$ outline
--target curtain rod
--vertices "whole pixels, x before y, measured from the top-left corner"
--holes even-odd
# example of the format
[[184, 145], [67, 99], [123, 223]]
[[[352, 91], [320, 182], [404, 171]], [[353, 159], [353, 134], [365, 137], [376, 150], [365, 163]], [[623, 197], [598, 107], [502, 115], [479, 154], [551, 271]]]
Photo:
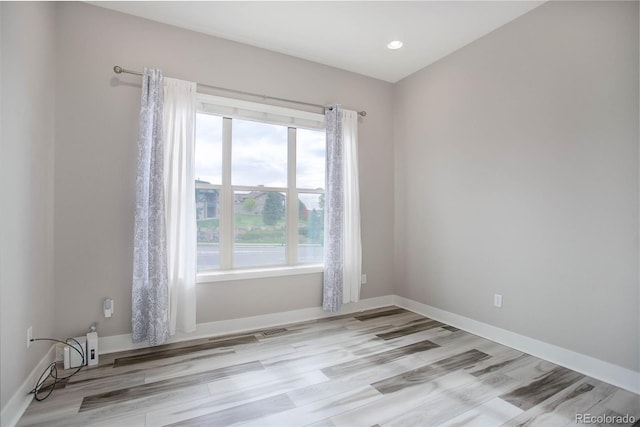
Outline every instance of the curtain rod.
[[[233, 93], [266, 99], [291, 103], [325, 109], [332, 109], [332, 107], [327, 107], [323, 105], [299, 101], [283, 98], [276, 97], [249, 92], [215, 86], [201, 83], [197, 83], [197, 85], [217, 90], [225, 91]], [[125, 69], [117, 65], [113, 67], [113, 71], [117, 74], [123, 74], [121, 73], [143, 76], [143, 73], [136, 71]], [[362, 111], [358, 111], [358, 116], [364, 117], [368, 114], [364, 110]]]

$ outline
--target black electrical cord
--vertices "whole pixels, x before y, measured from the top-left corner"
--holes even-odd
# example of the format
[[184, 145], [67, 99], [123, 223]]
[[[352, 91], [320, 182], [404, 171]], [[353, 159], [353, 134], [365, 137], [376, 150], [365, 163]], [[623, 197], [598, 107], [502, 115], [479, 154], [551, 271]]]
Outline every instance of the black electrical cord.
[[[67, 342], [55, 339], [47, 338], [35, 338], [30, 341], [51, 341], [61, 343], [74, 349], [82, 358], [82, 363], [74, 372], [67, 376], [63, 377], [58, 377], [57, 372], [57, 366], [55, 361], [50, 364], [43, 372], [36, 383], [35, 387], [30, 392], [30, 394], [34, 394], [35, 401], [42, 401], [50, 396], [58, 383], [68, 379], [79, 372], [84, 367], [85, 361], [85, 354], [80, 350], [82, 346], [75, 338], [68, 338]], [[51, 377], [53, 382], [44, 387], [44, 383]], [[78, 346], [71, 345], [68, 341], [73, 341]], [[46, 394], [42, 395], [43, 392], [47, 392]]]

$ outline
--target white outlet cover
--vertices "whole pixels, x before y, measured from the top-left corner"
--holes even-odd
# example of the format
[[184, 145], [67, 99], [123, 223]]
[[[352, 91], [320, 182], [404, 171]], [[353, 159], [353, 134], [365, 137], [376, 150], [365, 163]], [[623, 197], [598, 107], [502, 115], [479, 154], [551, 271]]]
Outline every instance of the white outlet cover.
[[502, 295], [498, 294], [494, 294], [494, 306], [498, 308], [502, 308], [503, 303], [502, 299]]
[[30, 348], [32, 341], [31, 341], [33, 337], [32, 326], [30, 326], [27, 331], [27, 348]]

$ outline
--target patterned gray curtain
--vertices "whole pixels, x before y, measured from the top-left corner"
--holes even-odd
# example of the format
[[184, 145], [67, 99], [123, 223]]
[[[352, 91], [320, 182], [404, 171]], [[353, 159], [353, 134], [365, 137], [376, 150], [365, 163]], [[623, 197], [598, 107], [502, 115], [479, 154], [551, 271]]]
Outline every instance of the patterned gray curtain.
[[169, 298], [167, 274], [165, 213], [164, 207], [163, 144], [162, 134], [163, 128], [163, 73], [155, 69], [149, 70], [145, 68], [143, 73], [140, 119], [138, 141], [138, 158], [137, 163], [133, 277], [132, 296], [132, 336], [133, 342], [149, 341], [150, 345], [162, 344], [169, 336]]
[[340, 310], [343, 300], [343, 222], [344, 208], [343, 204], [342, 129], [342, 110], [340, 106], [336, 106], [326, 112], [326, 161], [325, 218], [324, 258], [323, 299], [323, 309], [332, 313]]

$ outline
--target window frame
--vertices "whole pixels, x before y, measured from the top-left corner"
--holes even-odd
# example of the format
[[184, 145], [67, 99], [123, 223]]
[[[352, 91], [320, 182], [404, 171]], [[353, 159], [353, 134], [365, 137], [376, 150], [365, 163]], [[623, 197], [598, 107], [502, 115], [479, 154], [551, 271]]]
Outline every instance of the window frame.
[[[324, 123], [324, 115], [310, 112], [241, 100], [203, 94], [198, 94], [196, 110], [197, 114], [209, 114], [222, 117], [222, 169], [221, 184], [196, 184], [196, 189], [214, 189], [219, 191], [219, 239], [220, 263], [217, 269], [199, 271], [196, 266], [196, 282], [201, 283], [316, 273], [324, 271], [324, 262], [299, 264], [298, 257], [299, 210], [297, 201], [300, 194], [325, 194], [324, 188], [297, 188], [297, 129], [326, 130]], [[233, 262], [235, 241], [234, 232], [235, 222], [234, 207], [236, 191], [274, 191], [285, 194], [286, 206], [285, 264], [260, 266], [234, 267]], [[237, 185], [232, 185], [232, 124], [234, 119], [250, 120], [287, 127], [287, 187], [272, 187]]]

